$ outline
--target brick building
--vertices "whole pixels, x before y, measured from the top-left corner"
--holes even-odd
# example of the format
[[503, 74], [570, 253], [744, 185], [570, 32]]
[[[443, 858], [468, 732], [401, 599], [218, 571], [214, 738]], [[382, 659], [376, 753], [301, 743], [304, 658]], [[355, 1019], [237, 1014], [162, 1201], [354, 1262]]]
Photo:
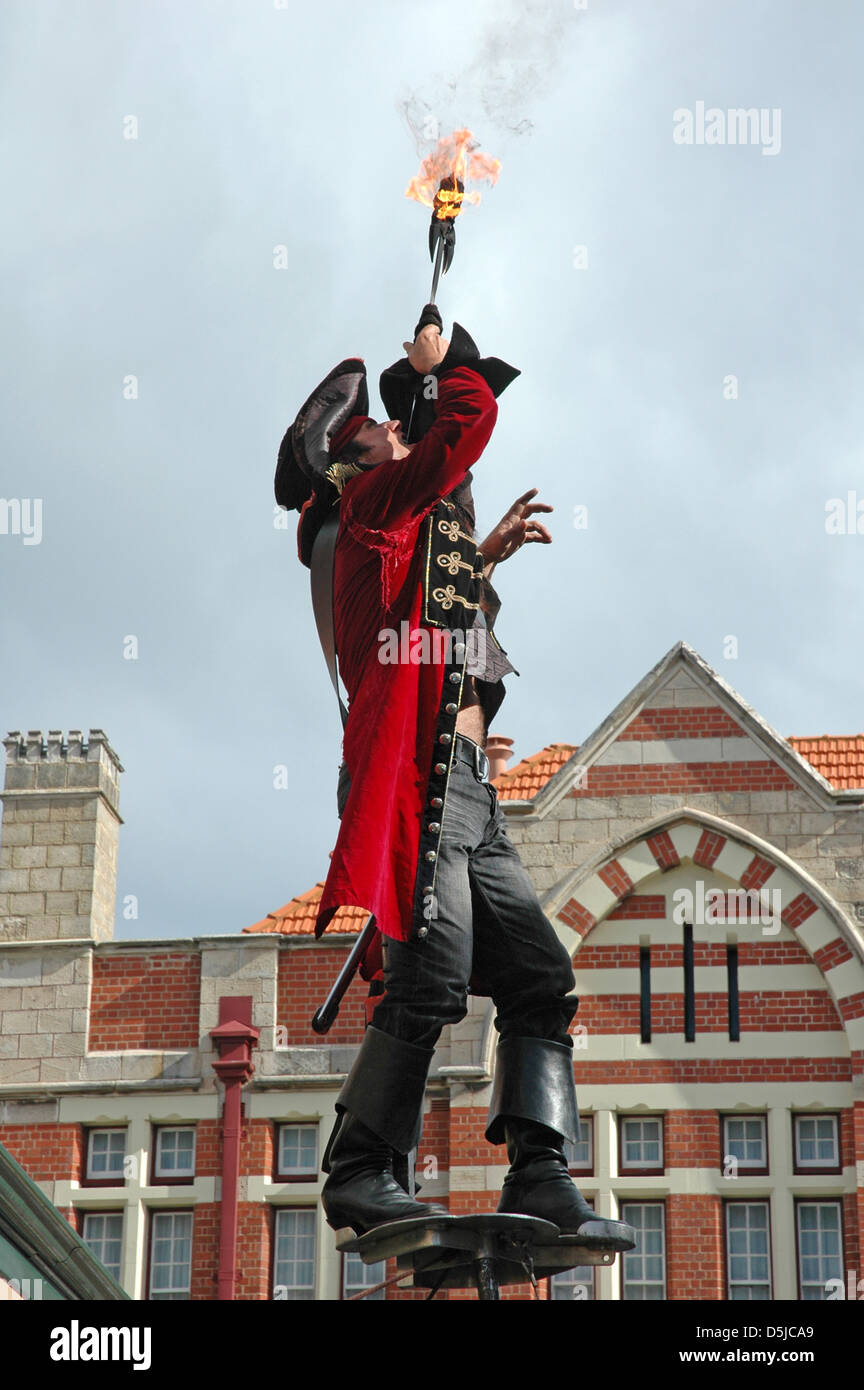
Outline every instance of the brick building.
[[[638, 1227], [640, 1247], [608, 1270], [580, 1271], [541, 1289], [544, 1297], [708, 1299], [841, 1297], [864, 1272], [864, 738], [782, 738], [685, 643], [677, 643], [581, 745], [555, 744], [496, 777], [509, 828], [558, 934], [572, 951], [581, 1003], [574, 1025], [575, 1069], [584, 1132], [572, 1155], [574, 1175], [600, 1212]], [[240, 1299], [345, 1297], [381, 1275], [339, 1256], [321, 1211], [319, 1163], [337, 1091], [362, 1038], [364, 986], [355, 981], [330, 1034], [320, 1039], [309, 1023], [366, 917], [360, 910], [344, 910], [320, 943], [311, 936], [320, 884], [236, 935], [120, 942], [113, 939], [120, 764], [102, 732], [8, 736], [0, 888], [0, 1139], [134, 1297], [211, 1299], [232, 1272], [220, 1258], [221, 1194], [232, 1190], [227, 1154], [238, 1151], [235, 1293]], [[507, 1159], [482, 1138], [496, 1040], [487, 999], [473, 999], [467, 1019], [444, 1033], [431, 1070], [418, 1164], [424, 1191], [461, 1213], [494, 1208]], [[222, 1107], [226, 1088], [242, 1086], [243, 1119], [238, 1141]], [[255, 1068], [230, 1067], [245, 1048]], [[391, 1287], [390, 1299], [423, 1296]]]

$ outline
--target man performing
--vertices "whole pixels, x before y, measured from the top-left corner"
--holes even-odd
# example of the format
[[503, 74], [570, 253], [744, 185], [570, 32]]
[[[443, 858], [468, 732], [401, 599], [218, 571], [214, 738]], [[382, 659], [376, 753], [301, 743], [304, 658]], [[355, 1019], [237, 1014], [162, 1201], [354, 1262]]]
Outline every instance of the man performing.
[[526, 543], [552, 540], [534, 514], [553, 510], [526, 491], [479, 547], [474, 539], [470, 468], [481, 459], [497, 419], [496, 397], [518, 373], [497, 359], [481, 359], [470, 336], [456, 323], [451, 344], [442, 338], [437, 310], [427, 306], [407, 356], [381, 376], [382, 398], [414, 414], [413, 445], [398, 418], [380, 424], [369, 418], [365, 370], [359, 358], [340, 363], [310, 397], [282, 442], [276, 478], [276, 501], [300, 511], [299, 556], [308, 566], [316, 533], [338, 505], [333, 598], [336, 649], [349, 702], [340, 793], [341, 825], [318, 914], [318, 936], [341, 905], [357, 905], [373, 914], [384, 948], [384, 988], [355, 1063], [337, 1099], [337, 1119], [324, 1160], [323, 1202], [329, 1225], [364, 1233], [385, 1222], [447, 1213], [442, 1206], [416, 1201], [395, 1178], [394, 1168], [418, 1143], [428, 1069], [442, 1028], [465, 1017], [468, 990], [494, 1000], [499, 1041], [486, 1139], [506, 1145], [510, 1165], [497, 1211], [543, 1218], [566, 1232], [602, 1237], [619, 1249], [633, 1248], [631, 1227], [597, 1218], [569, 1176], [564, 1147], [579, 1131], [569, 1026], [578, 1007], [570, 958], [545, 915], [505, 825], [483, 751], [490, 722], [504, 697], [501, 675], [514, 670], [491, 631], [499, 604], [488, 575]]

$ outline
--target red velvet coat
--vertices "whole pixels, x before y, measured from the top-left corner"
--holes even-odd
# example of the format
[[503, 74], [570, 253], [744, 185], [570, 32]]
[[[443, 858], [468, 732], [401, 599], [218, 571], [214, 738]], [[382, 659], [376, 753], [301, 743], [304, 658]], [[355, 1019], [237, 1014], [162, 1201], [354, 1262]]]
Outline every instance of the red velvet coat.
[[[343, 749], [352, 782], [317, 917], [316, 934], [320, 937], [339, 905], [355, 905], [373, 913], [382, 935], [405, 940], [422, 919], [422, 896], [435, 856], [428, 817], [443, 814], [430, 810], [430, 790], [445, 798], [450, 759], [435, 746], [452, 740], [441, 734], [444, 702], [458, 698], [462, 677], [440, 660], [381, 662], [381, 629], [412, 633], [423, 628], [427, 517], [478, 460], [489, 439], [497, 417], [497, 403], [486, 381], [469, 367], [450, 370], [439, 382], [436, 421], [405, 459], [393, 460], [351, 477], [343, 488], [334, 565], [334, 621], [340, 671], [350, 700]], [[455, 723], [455, 704], [450, 704], [449, 720]], [[445, 688], [445, 677], [460, 685]]]

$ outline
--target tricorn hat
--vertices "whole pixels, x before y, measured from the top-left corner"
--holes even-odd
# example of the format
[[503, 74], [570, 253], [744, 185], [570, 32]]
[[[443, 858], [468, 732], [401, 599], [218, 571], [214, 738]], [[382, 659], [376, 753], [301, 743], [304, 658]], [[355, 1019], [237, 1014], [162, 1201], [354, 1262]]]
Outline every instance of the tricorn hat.
[[333, 442], [346, 437], [346, 427], [354, 416], [367, 416], [369, 404], [365, 365], [361, 358], [348, 358], [339, 363], [312, 392], [284, 436], [279, 451], [274, 486], [276, 501], [282, 508], [300, 510], [301, 518], [298, 530], [298, 549], [301, 560], [308, 565], [315, 534], [332, 506], [338, 499], [344, 479], [345, 466], [332, 453]]
[[[434, 398], [424, 389], [425, 379], [414, 370], [407, 358], [403, 357], [382, 373], [379, 380], [379, 391], [390, 418], [402, 420], [409, 444], [421, 439], [435, 420]], [[454, 367], [468, 366], [483, 377], [497, 398], [521, 372], [497, 357], [481, 358], [473, 338], [458, 322], [454, 322], [448, 351], [443, 360], [429, 375], [438, 378]], [[428, 305], [417, 328], [428, 322], [441, 322], [436, 306]], [[406, 423], [412, 421], [409, 435]]]

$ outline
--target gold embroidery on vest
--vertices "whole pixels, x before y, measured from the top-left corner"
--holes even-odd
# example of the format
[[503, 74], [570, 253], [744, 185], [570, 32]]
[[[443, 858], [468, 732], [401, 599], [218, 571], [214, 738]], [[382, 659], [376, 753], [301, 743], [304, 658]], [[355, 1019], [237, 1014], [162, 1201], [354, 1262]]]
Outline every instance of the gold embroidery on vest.
[[438, 554], [437, 559], [438, 565], [445, 568], [451, 575], [456, 575], [460, 567], [469, 570], [474, 578], [477, 574], [473, 569], [472, 563], [462, 559], [457, 551], [453, 551], [448, 554]]
[[461, 530], [456, 521], [447, 521], [441, 518], [438, 522], [438, 527], [439, 531], [446, 535], [448, 540], [455, 542], [460, 537], [465, 540], [474, 543], [473, 538]]
[[472, 609], [477, 609], [479, 605], [471, 602], [455, 592], [455, 586], [451, 584], [443, 588], [438, 588], [433, 591], [432, 595], [435, 600], [440, 603], [442, 608], [445, 610], [452, 608], [454, 601], [462, 604], [465, 608]]

